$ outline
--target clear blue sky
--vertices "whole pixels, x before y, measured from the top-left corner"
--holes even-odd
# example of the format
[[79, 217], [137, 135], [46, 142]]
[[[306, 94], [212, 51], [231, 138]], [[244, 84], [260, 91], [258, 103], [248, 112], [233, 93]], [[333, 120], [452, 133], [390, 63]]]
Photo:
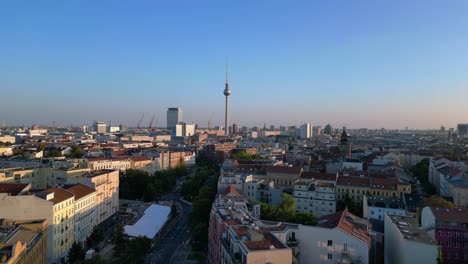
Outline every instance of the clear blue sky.
[[22, 1], [0, 1], [0, 118], [11, 124], [90, 124], [94, 119], [133, 126], [144, 112], [146, 124], [153, 113], [157, 115], [158, 126], [165, 126], [166, 107], [179, 106], [183, 108], [185, 122], [196, 122], [205, 127], [211, 113], [215, 112], [213, 123], [221, 125], [223, 121], [225, 62], [229, 56], [231, 120], [241, 125], [297, 124], [308, 122], [323, 126], [327, 123], [337, 126], [404, 128], [435, 128], [443, 124], [451, 128], [458, 122], [468, 122], [468, 0], [434, 1], [430, 0], [398, 1], [175, 1]]

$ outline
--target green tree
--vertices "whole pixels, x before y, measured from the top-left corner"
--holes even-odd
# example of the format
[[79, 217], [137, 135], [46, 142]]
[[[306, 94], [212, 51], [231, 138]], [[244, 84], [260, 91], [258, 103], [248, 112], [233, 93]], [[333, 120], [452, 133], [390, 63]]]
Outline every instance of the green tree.
[[114, 250], [114, 255], [119, 256], [124, 251], [128, 244], [128, 240], [125, 235], [123, 226], [119, 225], [116, 228], [113, 238]]
[[60, 151], [58, 150], [50, 150], [48, 151], [47, 152], [46, 157], [61, 157], [62, 155]]
[[259, 202], [252, 202], [260, 204], [261, 208], [261, 219], [265, 220], [276, 221], [281, 221], [300, 224], [309, 225], [317, 225], [317, 217], [312, 213], [308, 212], [296, 213], [295, 206], [295, 202], [291, 195], [283, 193], [281, 203], [277, 206], [271, 206], [267, 204]]
[[314, 226], [317, 225], [318, 220], [315, 214], [311, 212], [299, 212], [295, 214], [295, 218], [293, 222], [299, 224]]
[[80, 243], [74, 242], [71, 247], [68, 253], [68, 263], [73, 263], [71, 264], [78, 263], [83, 263], [85, 258], [86, 253], [84, 248], [83, 247]]
[[107, 261], [102, 258], [98, 255], [94, 255], [91, 259], [87, 260], [85, 260], [84, 264], [109, 264], [111, 263]]
[[79, 146], [73, 145], [71, 148], [71, 153], [70, 157], [73, 158], [82, 158], [84, 155], [84, 151]]
[[121, 256], [119, 260], [119, 263], [125, 263], [136, 264], [143, 263], [147, 252], [150, 249], [151, 245], [151, 240], [146, 237], [138, 237], [130, 240], [125, 250]]
[[456, 205], [453, 203], [441, 197], [436, 195], [433, 195], [421, 201], [421, 207], [429, 206], [433, 207], [450, 208], [456, 208]]
[[252, 155], [244, 151], [240, 151], [238, 152], [237, 152], [233, 154], [231, 154], [231, 158], [237, 160], [252, 160]]
[[99, 228], [95, 227], [94, 227], [93, 231], [90, 236], [87, 240], [86, 243], [88, 248], [93, 248], [97, 246], [99, 242], [103, 240], [104, 238], [104, 237], [101, 230]]
[[282, 200], [278, 207], [276, 211], [276, 215], [277, 221], [287, 221], [289, 222], [294, 221], [295, 214], [296, 210], [295, 206], [295, 202], [291, 195], [284, 193], [282, 195]]
[[430, 160], [427, 158], [425, 158], [410, 169], [410, 170], [413, 174], [420, 182], [423, 187], [425, 192], [429, 195], [435, 194], [436, 190], [434, 186], [429, 182], [429, 177], [428, 179], [429, 173], [429, 166]]

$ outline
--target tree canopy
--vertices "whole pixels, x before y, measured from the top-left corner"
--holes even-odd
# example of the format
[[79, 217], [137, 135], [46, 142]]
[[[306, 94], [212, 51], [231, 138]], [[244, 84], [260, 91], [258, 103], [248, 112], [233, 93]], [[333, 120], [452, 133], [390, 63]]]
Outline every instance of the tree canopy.
[[280, 221], [300, 224], [309, 225], [316, 225], [318, 220], [314, 213], [308, 212], [304, 212], [296, 213], [295, 206], [295, 202], [291, 195], [283, 193], [281, 203], [277, 206], [271, 206], [264, 203], [260, 203], [261, 207], [261, 219], [265, 220], [276, 221]]
[[85, 250], [81, 244], [79, 243], [74, 242], [69, 250], [68, 255], [68, 263], [74, 264], [83, 263], [85, 258], [86, 253]]
[[126, 171], [126, 173], [121, 176], [119, 189], [120, 198], [125, 199], [138, 200], [142, 200], [146, 202], [153, 201], [159, 196], [171, 192], [175, 185], [178, 177], [188, 174], [187, 169], [184, 164], [175, 168], [167, 170], [157, 171], [153, 175], [149, 175], [146, 171], [130, 169]]
[[430, 160], [427, 158], [425, 158], [410, 169], [410, 170], [413, 174], [420, 182], [423, 187], [425, 192], [429, 195], [435, 194], [436, 192], [435, 188], [429, 181], [429, 177], [428, 179], [429, 173], [429, 164]]
[[433, 207], [450, 208], [456, 208], [456, 205], [453, 203], [447, 200], [442, 197], [435, 195], [433, 195], [421, 201], [421, 206], [424, 207], [429, 206]]

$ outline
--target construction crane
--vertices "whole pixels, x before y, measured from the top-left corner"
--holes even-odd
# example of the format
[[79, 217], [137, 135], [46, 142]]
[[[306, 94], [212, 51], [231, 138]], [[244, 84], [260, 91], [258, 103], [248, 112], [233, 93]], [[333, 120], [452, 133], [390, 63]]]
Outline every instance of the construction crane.
[[155, 114], [153, 114], [152, 118], [149, 124], [149, 129], [153, 128], [152, 127], [153, 122], [155, 118]]
[[208, 130], [211, 130], [211, 121], [213, 117], [215, 112], [212, 112], [210, 117], [208, 121]]
[[140, 126], [144, 117], [144, 113], [143, 113], [138, 123], [137, 124], [137, 128], [140, 129], [142, 128]]

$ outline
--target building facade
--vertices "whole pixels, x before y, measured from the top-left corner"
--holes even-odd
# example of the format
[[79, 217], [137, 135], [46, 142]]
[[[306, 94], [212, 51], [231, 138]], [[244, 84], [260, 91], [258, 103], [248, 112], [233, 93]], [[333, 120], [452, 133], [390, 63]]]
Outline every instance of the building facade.
[[[385, 233], [384, 242], [384, 253], [385, 263], [391, 264], [414, 263], [436, 264], [439, 250], [440, 247], [437, 245], [425, 230], [419, 228], [418, 223], [416, 218], [390, 215], [385, 215], [384, 226]], [[450, 263], [445, 261], [442, 263]]]
[[0, 243], [2, 247], [0, 250], [1, 262], [7, 264], [47, 264], [47, 220], [29, 220], [23, 221], [4, 219], [0, 219]]
[[174, 129], [177, 124], [182, 121], [182, 108], [178, 107], [172, 107], [167, 109], [167, 129], [171, 130]]
[[102, 170], [100, 171], [95, 171], [75, 177], [70, 177], [67, 183], [73, 184], [80, 183], [96, 190], [96, 196], [95, 200], [96, 208], [96, 225], [100, 225], [107, 220], [114, 221], [119, 208], [119, 170]]
[[314, 213], [318, 217], [325, 215], [331, 214], [336, 212], [336, 207], [335, 186], [333, 183], [317, 182], [310, 182], [301, 180], [297, 180], [294, 186], [293, 197], [296, 203], [296, 211], [301, 212], [310, 212]]
[[78, 243], [82, 243], [83, 247], [87, 239], [93, 233], [93, 229], [96, 225], [96, 197], [97, 193], [95, 189], [82, 184], [75, 184], [77, 185], [66, 186], [65, 189], [70, 192], [74, 194], [75, 198], [74, 205], [75, 214], [74, 212], [74, 241]]
[[428, 231], [429, 234], [437, 243], [442, 249], [443, 263], [468, 263], [468, 209], [447, 208], [431, 207], [424, 207], [421, 213], [421, 227]]

